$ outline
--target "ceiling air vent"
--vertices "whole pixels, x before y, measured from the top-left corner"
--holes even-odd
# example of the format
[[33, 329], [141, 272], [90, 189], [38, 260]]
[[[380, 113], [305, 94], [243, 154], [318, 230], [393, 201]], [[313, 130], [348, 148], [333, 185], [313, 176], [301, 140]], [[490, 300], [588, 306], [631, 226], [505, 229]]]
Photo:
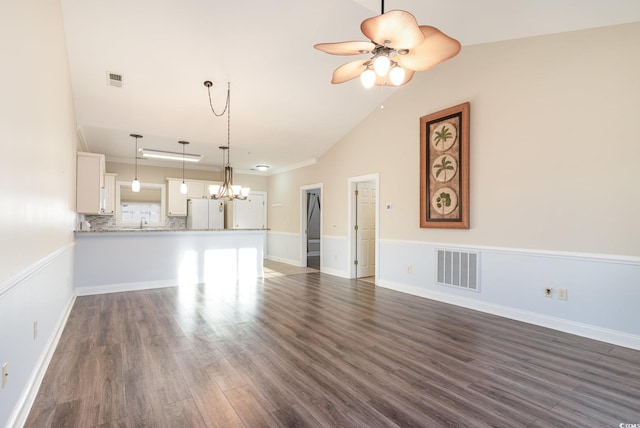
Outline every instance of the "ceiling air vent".
[[122, 84], [123, 78], [122, 74], [110, 72], [107, 72], [107, 77], [108, 85], [111, 86], [118, 87], [122, 87]]

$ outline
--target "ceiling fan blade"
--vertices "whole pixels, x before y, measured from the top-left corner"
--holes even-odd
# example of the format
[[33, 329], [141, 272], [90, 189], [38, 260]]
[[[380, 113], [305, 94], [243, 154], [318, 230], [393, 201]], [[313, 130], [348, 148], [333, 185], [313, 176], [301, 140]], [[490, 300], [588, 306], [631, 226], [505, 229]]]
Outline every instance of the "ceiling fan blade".
[[355, 78], [360, 76], [360, 74], [366, 69], [365, 63], [371, 60], [368, 59], [358, 60], [349, 62], [339, 67], [334, 71], [331, 82], [333, 84], [339, 84]]
[[381, 15], [366, 19], [361, 24], [361, 30], [365, 36], [377, 44], [397, 49], [410, 49], [419, 44], [424, 40], [424, 36], [420, 29], [414, 16], [406, 11], [398, 10], [392, 10]]
[[397, 54], [393, 59], [406, 69], [418, 71], [424, 71], [457, 55], [461, 49], [461, 44], [456, 40], [443, 33], [435, 27], [427, 26], [421, 26], [419, 27], [424, 37], [424, 41], [418, 45], [410, 49], [408, 53], [404, 55]]
[[375, 48], [375, 44], [371, 42], [355, 41], [348, 41], [350, 42], [326, 43], [321, 43], [314, 45], [314, 48], [329, 54], [338, 55], [353, 55], [369, 53]]

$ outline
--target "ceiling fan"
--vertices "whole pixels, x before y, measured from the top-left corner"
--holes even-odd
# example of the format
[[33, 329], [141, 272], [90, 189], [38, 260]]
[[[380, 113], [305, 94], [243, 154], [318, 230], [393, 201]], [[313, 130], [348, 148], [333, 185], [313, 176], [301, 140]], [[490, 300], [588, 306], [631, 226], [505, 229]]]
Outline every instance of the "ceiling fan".
[[381, 15], [366, 19], [360, 24], [361, 31], [370, 41], [353, 41], [315, 44], [314, 48], [333, 55], [348, 55], [369, 54], [373, 57], [348, 62], [337, 68], [333, 73], [331, 83], [336, 84], [343, 83], [360, 76], [362, 84], [367, 88], [388, 85], [400, 86], [409, 82], [416, 71], [424, 71], [457, 55], [461, 48], [460, 43], [434, 27], [425, 25], [419, 26], [415, 18], [411, 13], [401, 10], [384, 11], [384, 0], [382, 0]]

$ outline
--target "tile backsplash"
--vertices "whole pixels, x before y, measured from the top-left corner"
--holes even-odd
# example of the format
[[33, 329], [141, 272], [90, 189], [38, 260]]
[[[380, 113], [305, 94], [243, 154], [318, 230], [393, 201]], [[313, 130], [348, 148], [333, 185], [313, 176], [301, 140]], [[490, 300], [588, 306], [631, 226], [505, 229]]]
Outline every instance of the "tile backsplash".
[[[127, 229], [139, 229], [139, 226], [135, 225], [117, 225], [116, 222], [115, 216], [89, 215], [85, 215], [83, 219], [91, 224], [91, 230], [104, 230]], [[165, 217], [165, 221], [163, 226], [147, 226], [148, 228], [172, 230], [186, 230], [186, 217]]]

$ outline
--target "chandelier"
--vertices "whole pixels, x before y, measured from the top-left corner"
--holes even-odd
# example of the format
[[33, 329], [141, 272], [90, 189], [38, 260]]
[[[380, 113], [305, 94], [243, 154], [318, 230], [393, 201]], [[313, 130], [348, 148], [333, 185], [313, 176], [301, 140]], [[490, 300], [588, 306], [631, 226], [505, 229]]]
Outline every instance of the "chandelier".
[[[223, 181], [221, 185], [209, 185], [209, 192], [212, 199], [235, 200], [233, 199], [246, 200], [250, 192], [250, 188], [240, 186], [233, 184], [233, 171], [230, 162], [230, 82], [228, 82], [227, 97], [224, 109], [220, 114], [216, 113], [212, 103], [210, 89], [213, 84], [211, 81], [205, 81], [204, 84], [208, 91], [210, 107], [215, 117], [221, 117], [226, 111], [227, 117], [227, 145], [219, 147], [223, 150], [223, 158], [224, 170]], [[224, 154], [226, 154], [226, 164], [225, 158]]]

